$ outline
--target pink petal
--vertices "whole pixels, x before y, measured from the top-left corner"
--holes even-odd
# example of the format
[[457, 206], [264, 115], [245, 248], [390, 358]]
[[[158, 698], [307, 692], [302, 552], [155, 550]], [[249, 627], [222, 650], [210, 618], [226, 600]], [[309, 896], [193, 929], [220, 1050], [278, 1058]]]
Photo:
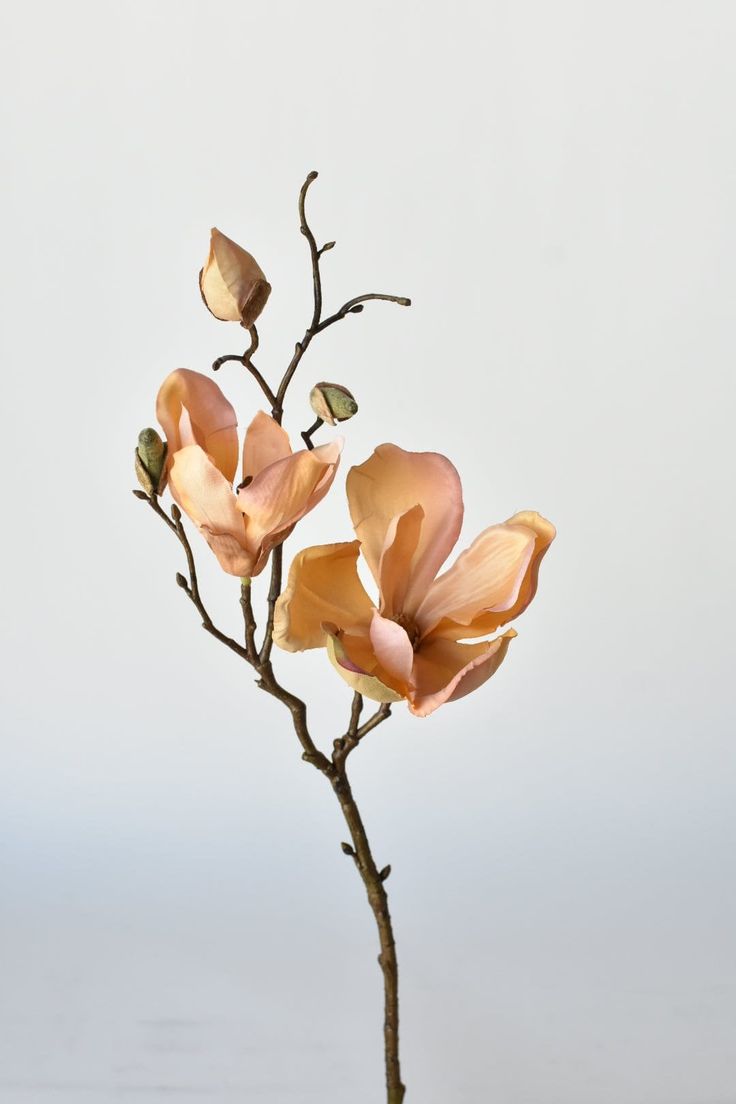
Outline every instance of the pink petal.
[[411, 616], [458, 538], [463, 516], [462, 492], [459, 477], [451, 462], [438, 453], [409, 453], [391, 443], [379, 446], [365, 463], [351, 469], [347, 479], [347, 490], [353, 524], [369, 566], [379, 586], [381, 561], [392, 520], [419, 505], [424, 512], [420, 535], [413, 553], [404, 564], [404, 573], [408, 578], [404, 600], [404, 611]]
[[457, 700], [476, 689], [492, 676], [505, 658], [511, 639], [517, 635], [513, 629], [492, 641], [473, 645], [459, 644], [449, 640], [436, 640], [422, 644], [415, 658], [414, 671], [414, 689], [410, 697], [409, 708], [415, 716], [426, 717], [445, 702]]
[[167, 439], [169, 460], [177, 451], [189, 444], [196, 443], [208, 453], [217, 467], [229, 482], [233, 482], [238, 462], [237, 418], [233, 408], [214, 381], [200, 373], [185, 369], [176, 369], [166, 378], [159, 391], [156, 403], [156, 414]]
[[271, 464], [290, 456], [292, 452], [287, 432], [270, 416], [259, 411], [251, 422], [246, 431], [243, 450], [243, 479], [253, 478]]
[[404, 628], [375, 611], [370, 626], [370, 639], [374, 654], [380, 666], [389, 677], [389, 684], [404, 695], [408, 692], [414, 659], [414, 652], [408, 636]]
[[240, 577], [251, 576], [254, 559], [246, 544], [243, 520], [230, 484], [198, 444], [183, 448], [174, 454], [170, 475], [170, 487], [175, 500], [197, 526], [217, 556], [224, 570]]
[[302, 450], [262, 469], [249, 485], [238, 492], [238, 507], [246, 518], [246, 531], [249, 546], [267, 549], [273, 546], [281, 535], [318, 504], [327, 492], [335, 476], [342, 447], [342, 439], [309, 451]]
[[417, 613], [416, 620], [420, 630], [424, 636], [445, 617], [459, 624], [467, 624], [479, 613], [485, 611], [504, 611], [510, 609], [516, 600], [534, 550], [535, 536], [534, 531], [524, 526], [506, 523], [486, 529], [458, 558], [453, 566], [433, 582]]
[[507, 606], [501, 601], [493, 607], [478, 611], [468, 622], [447, 614], [428, 631], [431, 638], [444, 637], [454, 640], [488, 635], [519, 616], [531, 602], [536, 592], [540, 564], [556, 534], [554, 526], [539, 514], [531, 511], [525, 511], [516, 514], [506, 522], [505, 526], [521, 527], [528, 530], [534, 534], [533, 550], [513, 603]]
[[[384, 703], [400, 701], [404, 696], [387, 685], [376, 675], [362, 668], [355, 661], [345, 647], [350, 638], [345, 634], [329, 631], [326, 638], [328, 655], [332, 664], [347, 684], [354, 690], [370, 700]], [[358, 638], [352, 638], [353, 642]]]
[[424, 509], [417, 504], [409, 511], [391, 520], [386, 534], [385, 543], [379, 566], [381, 605], [381, 613], [388, 618], [402, 613], [406, 604], [406, 594], [411, 579], [407, 566], [411, 561], [416, 549], [421, 535], [424, 518]]

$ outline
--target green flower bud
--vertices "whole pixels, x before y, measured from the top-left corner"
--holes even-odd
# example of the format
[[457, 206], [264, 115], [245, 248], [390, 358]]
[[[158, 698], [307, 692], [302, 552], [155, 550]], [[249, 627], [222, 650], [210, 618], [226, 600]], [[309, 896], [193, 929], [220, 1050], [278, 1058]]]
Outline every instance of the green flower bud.
[[153, 428], [146, 428], [139, 434], [137, 447], [135, 451], [135, 471], [140, 484], [147, 494], [159, 494], [163, 488], [162, 484], [164, 476], [167, 446]]
[[358, 410], [358, 405], [354, 397], [348, 389], [339, 384], [320, 382], [313, 387], [310, 393], [310, 403], [315, 414], [325, 422], [330, 425], [347, 420], [356, 414]]

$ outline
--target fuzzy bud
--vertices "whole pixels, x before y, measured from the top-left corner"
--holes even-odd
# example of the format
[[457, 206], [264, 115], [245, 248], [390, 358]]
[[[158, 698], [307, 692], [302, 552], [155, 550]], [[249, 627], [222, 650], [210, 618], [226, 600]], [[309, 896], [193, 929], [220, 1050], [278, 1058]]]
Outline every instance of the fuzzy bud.
[[310, 393], [310, 404], [315, 414], [325, 422], [330, 425], [347, 420], [356, 414], [358, 410], [358, 405], [354, 397], [348, 389], [339, 384], [320, 382], [313, 387]]
[[138, 438], [138, 443], [135, 453], [135, 467], [136, 475], [141, 486], [148, 495], [161, 493], [164, 477], [167, 446], [156, 431], [150, 427], [141, 431]]

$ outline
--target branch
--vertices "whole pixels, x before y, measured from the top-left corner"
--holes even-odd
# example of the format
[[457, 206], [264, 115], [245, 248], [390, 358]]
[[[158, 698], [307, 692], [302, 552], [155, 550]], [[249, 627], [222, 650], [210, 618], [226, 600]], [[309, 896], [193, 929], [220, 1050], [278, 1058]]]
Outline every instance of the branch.
[[185, 592], [202, 617], [202, 628], [242, 658], [248, 660], [247, 650], [216, 627], [203, 603], [199, 590], [195, 561], [181, 518], [181, 512], [176, 504], [171, 507], [171, 521], [161, 507], [155, 492], [148, 496], [143, 492], [133, 491], [136, 497], [142, 498], [176, 535], [185, 552], [189, 577], [188, 582], [184, 575], [177, 573], [176, 578], [177, 583]]
[[237, 362], [243, 365], [252, 375], [270, 404], [275, 405], [276, 397], [264, 377], [253, 363], [251, 358], [259, 346], [259, 338], [255, 325], [248, 329], [251, 340], [248, 348], [242, 355], [230, 354], [219, 357], [212, 363], [212, 371], [218, 371], [226, 362]]
[[325, 423], [321, 417], [317, 417], [313, 425], [301, 433], [303, 439], [308, 450], [314, 450], [314, 445], [312, 441], [312, 435]]
[[320, 249], [317, 245], [315, 237], [307, 221], [305, 208], [308, 189], [319, 174], [314, 171], [309, 173], [300, 191], [298, 207], [301, 233], [306, 237], [310, 251], [313, 285], [313, 309], [312, 320], [300, 342], [296, 343], [294, 353], [277, 390], [272, 409], [272, 416], [281, 425], [285, 395], [302, 357], [315, 336], [350, 313], [360, 313], [364, 308], [364, 302], [378, 300], [393, 302], [405, 307], [411, 305], [410, 298], [378, 293], [370, 293], [358, 296], [348, 301], [334, 314], [323, 320], [321, 318], [323, 303], [320, 264], [320, 260], [323, 253], [334, 247], [335, 242], [328, 242]]
[[391, 705], [387, 703], [381, 704], [374, 714], [363, 724], [359, 726], [359, 720], [363, 705], [362, 695], [355, 693], [353, 701], [350, 723], [346, 734], [333, 742], [332, 762], [338, 774], [345, 772], [345, 762], [350, 754], [367, 734], [379, 725], [391, 715]]
[[263, 665], [269, 663], [273, 644], [273, 631], [276, 602], [281, 592], [283, 559], [283, 542], [272, 550], [271, 575], [268, 597], [268, 607], [267, 620], [263, 643], [259, 655], [259, 663]]
[[251, 593], [251, 580], [241, 579], [241, 595], [240, 602], [244, 620], [245, 644], [249, 662], [254, 665], [257, 659], [257, 649], [255, 641], [257, 626], [252, 606]]
[[320, 322], [315, 332], [320, 333], [331, 325], [352, 313], [361, 313], [365, 302], [378, 300], [396, 303], [401, 306], [411, 306], [411, 298], [377, 293], [369, 293], [354, 298], [345, 303], [336, 313]]

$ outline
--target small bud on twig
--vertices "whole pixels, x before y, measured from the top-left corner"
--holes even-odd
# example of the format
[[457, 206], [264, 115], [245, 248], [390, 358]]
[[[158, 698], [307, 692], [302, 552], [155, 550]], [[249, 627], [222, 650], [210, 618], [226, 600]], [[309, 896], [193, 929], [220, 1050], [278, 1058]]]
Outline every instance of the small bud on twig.
[[187, 580], [184, 575], [180, 573], [176, 573], [175, 577], [177, 585], [183, 589], [189, 589], [189, 585]]
[[179, 508], [176, 504], [173, 504], [171, 508], [171, 515], [174, 522], [178, 524], [181, 519], [181, 512]]
[[219, 320], [239, 322], [248, 329], [254, 324], [264, 307], [271, 291], [271, 287], [253, 256], [217, 229], [212, 228], [209, 257], [199, 276], [201, 297], [209, 311]]
[[380, 871], [379, 876], [382, 882], [386, 881], [390, 875], [392, 869], [390, 864], [388, 864]]
[[313, 387], [310, 393], [310, 405], [317, 416], [330, 425], [347, 420], [355, 415], [358, 410], [358, 405], [352, 393], [342, 385], [325, 382], [320, 382]]
[[345, 842], [341, 842], [341, 848], [344, 854], [348, 856], [355, 857], [355, 852], [353, 848], [349, 843]]
[[158, 494], [163, 490], [164, 471], [167, 451], [167, 446], [156, 431], [149, 427], [140, 432], [134, 458], [136, 475], [141, 486], [147, 495]]
[[132, 493], [133, 493], [135, 497], [141, 500], [148, 501], [150, 496], [142, 490], [137, 489], [133, 489]]

